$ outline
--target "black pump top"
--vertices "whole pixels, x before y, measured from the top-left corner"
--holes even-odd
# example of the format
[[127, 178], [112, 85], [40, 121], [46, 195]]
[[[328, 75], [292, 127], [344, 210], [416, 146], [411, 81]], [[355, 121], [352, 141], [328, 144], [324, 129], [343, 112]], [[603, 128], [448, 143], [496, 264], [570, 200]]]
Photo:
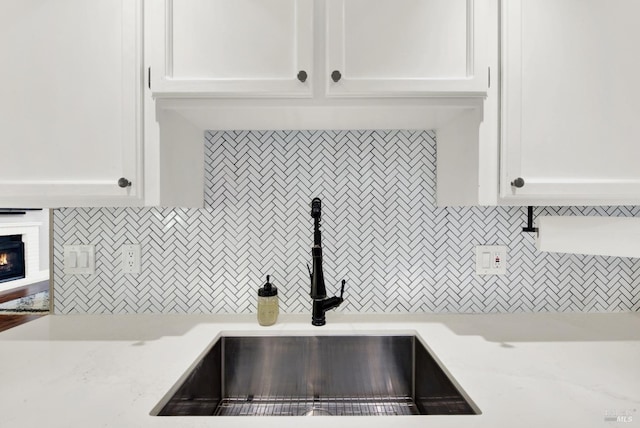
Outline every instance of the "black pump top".
[[266, 284], [258, 290], [258, 296], [263, 297], [270, 297], [277, 296], [277, 288], [270, 283], [270, 277], [271, 276], [267, 275], [267, 280]]

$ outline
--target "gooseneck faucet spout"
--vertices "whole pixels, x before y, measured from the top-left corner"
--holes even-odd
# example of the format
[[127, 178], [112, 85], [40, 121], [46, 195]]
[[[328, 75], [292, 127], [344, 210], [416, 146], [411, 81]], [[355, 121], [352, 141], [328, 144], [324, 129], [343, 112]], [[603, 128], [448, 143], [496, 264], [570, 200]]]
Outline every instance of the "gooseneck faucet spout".
[[340, 297], [333, 297], [327, 298], [322, 265], [322, 252], [320, 227], [321, 213], [321, 200], [318, 198], [313, 198], [311, 205], [311, 216], [314, 220], [314, 244], [312, 248], [312, 267], [309, 271], [311, 282], [311, 290], [310, 295], [313, 300], [312, 317], [312, 324], [316, 326], [321, 326], [326, 324], [325, 312], [339, 306], [343, 301], [344, 286], [346, 281], [342, 281]]
[[311, 278], [311, 295], [312, 299], [322, 299], [326, 298], [326, 288], [324, 283], [324, 279], [322, 265], [322, 258], [321, 235], [320, 229], [321, 209], [321, 200], [315, 197], [312, 201], [312, 206], [311, 215], [314, 220], [314, 244], [312, 248], [312, 271], [310, 272]]

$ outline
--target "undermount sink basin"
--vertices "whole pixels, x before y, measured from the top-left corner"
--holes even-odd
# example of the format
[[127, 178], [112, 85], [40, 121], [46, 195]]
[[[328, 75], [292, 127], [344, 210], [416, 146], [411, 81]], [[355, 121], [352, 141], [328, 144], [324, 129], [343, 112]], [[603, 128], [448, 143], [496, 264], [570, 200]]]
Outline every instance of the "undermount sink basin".
[[209, 349], [179, 381], [150, 414], [161, 416], [224, 416], [383, 415], [478, 414], [478, 409], [438, 364], [416, 335], [381, 336], [377, 335], [333, 336], [224, 336], [215, 341]]

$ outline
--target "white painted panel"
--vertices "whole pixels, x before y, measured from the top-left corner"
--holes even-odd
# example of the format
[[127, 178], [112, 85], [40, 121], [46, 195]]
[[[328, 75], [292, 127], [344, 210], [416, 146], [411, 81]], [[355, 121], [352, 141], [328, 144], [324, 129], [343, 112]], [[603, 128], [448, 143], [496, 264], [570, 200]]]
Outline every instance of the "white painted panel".
[[467, 0], [346, 0], [344, 4], [344, 43], [345, 67], [343, 72], [346, 78], [449, 78], [467, 78], [467, 57], [469, 30], [467, 23]]
[[295, 0], [181, 0], [171, 2], [172, 28], [170, 32], [172, 51], [173, 79], [226, 79], [259, 78], [270, 79], [295, 76], [297, 63], [296, 14]]
[[[497, 4], [489, 0], [332, 0], [327, 3], [326, 14], [327, 18], [326, 74], [327, 92], [329, 96], [343, 97], [382, 96], [395, 97], [445, 95], [485, 97], [488, 85], [488, 67], [487, 52], [490, 29], [486, 26], [490, 16], [497, 13]], [[337, 81], [331, 78], [333, 71], [339, 71], [342, 77]]]
[[522, 142], [523, 174], [527, 176], [595, 178], [623, 178], [638, 177], [638, 160], [640, 156], [640, 123], [638, 119], [640, 92], [638, 41], [640, 34], [637, 18], [640, 14], [640, 2], [633, 0], [525, 0], [523, 4], [523, 31]]
[[[10, 58], [0, 69], [0, 79], [3, 83], [0, 97], [14, 101], [0, 103], [0, 127], [3, 131], [3, 139], [13, 156], [0, 158], [0, 170], [3, 176], [10, 177], [23, 173], [26, 164], [33, 179], [47, 179], [51, 178], [82, 179], [88, 174], [95, 174], [93, 163], [85, 161], [97, 157], [103, 160], [103, 171], [114, 176], [120, 172], [116, 168], [121, 162], [118, 144], [109, 144], [104, 141], [122, 140], [119, 111], [122, 98], [119, 79], [109, 78], [121, 74], [121, 26], [115, 25], [111, 28], [93, 28], [97, 17], [105, 17], [104, 22], [112, 24], [121, 22], [119, 3], [112, 1], [85, 2], [81, 1], [40, 2], [17, 0], [0, 16], [0, 40], [4, 59]], [[100, 115], [87, 101], [86, 93], [91, 93]], [[110, 33], [108, 37], [103, 37], [103, 30]], [[12, 150], [9, 141], [18, 146]], [[117, 125], [108, 128], [105, 124]]]
[[[312, 92], [313, 72], [313, 0], [164, 0], [145, 5], [149, 33], [145, 40], [145, 46], [150, 55], [152, 74], [151, 88], [155, 96], [169, 96], [244, 97], [310, 97]], [[307, 78], [298, 80], [299, 71], [307, 72]]]

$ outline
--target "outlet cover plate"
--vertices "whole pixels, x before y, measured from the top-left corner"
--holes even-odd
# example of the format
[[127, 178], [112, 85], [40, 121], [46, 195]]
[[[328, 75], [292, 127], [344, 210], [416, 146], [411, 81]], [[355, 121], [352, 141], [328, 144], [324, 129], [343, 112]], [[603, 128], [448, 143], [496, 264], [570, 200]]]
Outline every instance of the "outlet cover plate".
[[506, 275], [507, 259], [507, 246], [475, 246], [476, 260], [476, 275]]
[[125, 273], [135, 274], [139, 274], [141, 270], [140, 263], [141, 257], [140, 248], [140, 244], [126, 244], [122, 246], [122, 272]]

